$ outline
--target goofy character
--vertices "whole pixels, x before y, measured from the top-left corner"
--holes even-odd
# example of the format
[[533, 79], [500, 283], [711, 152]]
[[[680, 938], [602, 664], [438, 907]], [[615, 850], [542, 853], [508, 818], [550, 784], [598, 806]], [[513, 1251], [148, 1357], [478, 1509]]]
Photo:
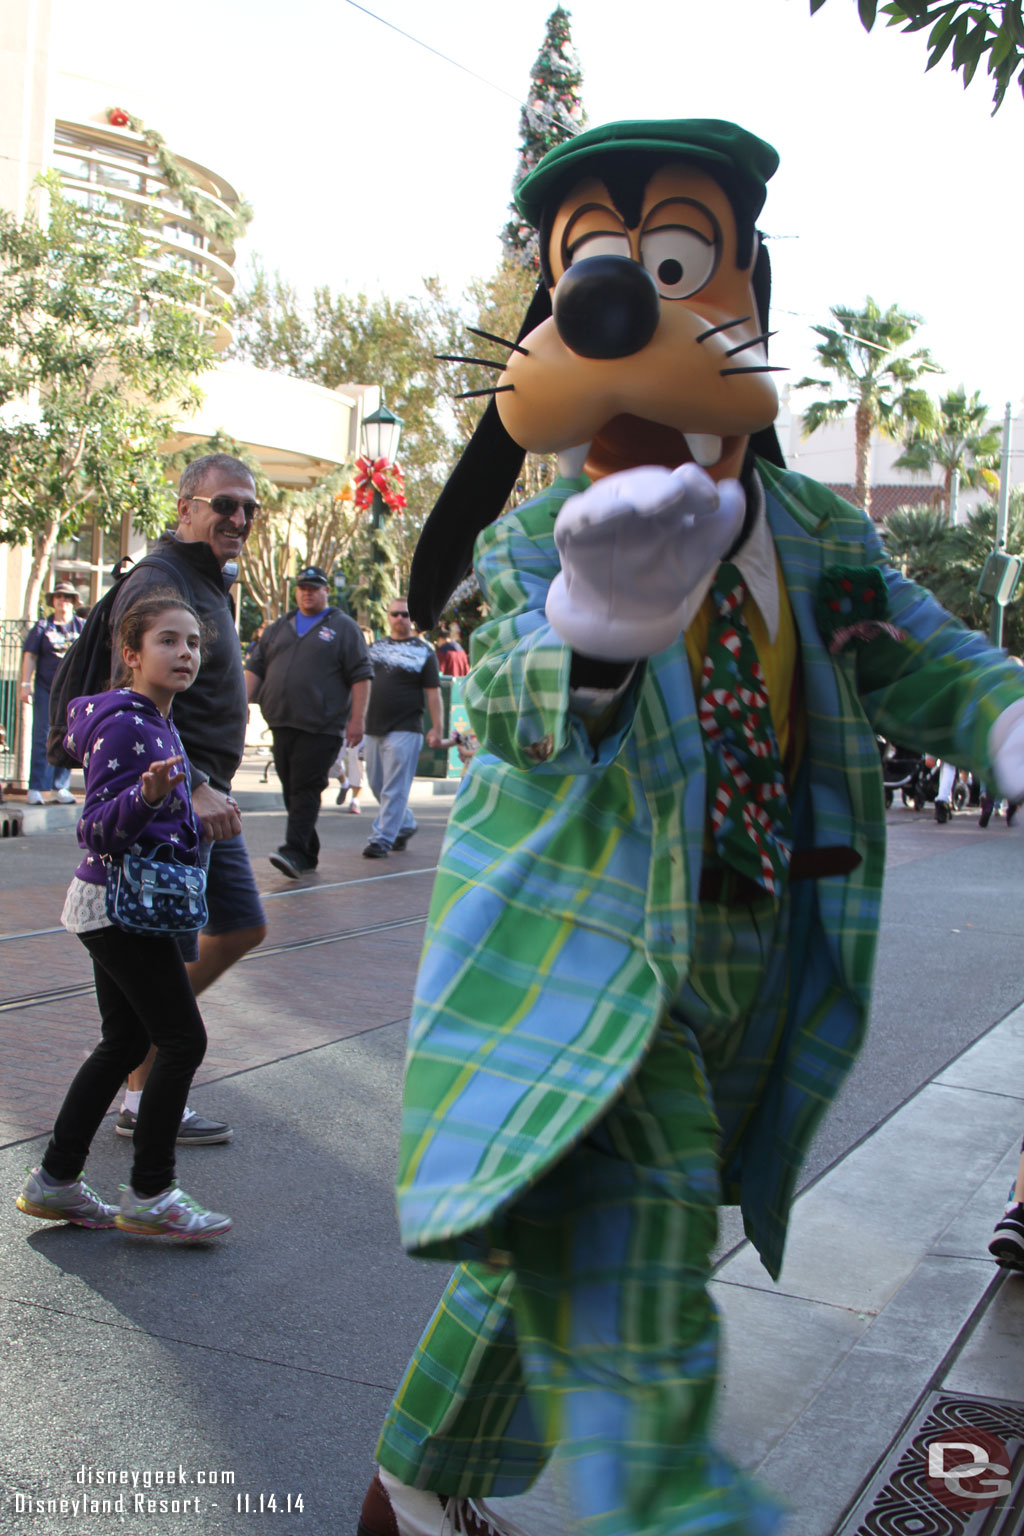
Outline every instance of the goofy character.
[[[411, 1020], [398, 1181], [401, 1236], [409, 1252], [460, 1261], [389, 1410], [360, 1536], [506, 1533], [510, 1522], [483, 1499], [523, 1492], [557, 1450], [581, 1529], [595, 1536], [736, 1536], [777, 1530], [781, 1518], [771, 1499], [713, 1449], [708, 1433], [716, 1376], [716, 1316], [706, 1288], [719, 1202], [741, 1204], [746, 1232], [775, 1278], [801, 1158], [865, 1037], [884, 863], [885, 812], [875, 733], [971, 766], [1016, 799], [1024, 792], [1024, 686], [1019, 670], [886, 564], [876, 530], [864, 513], [784, 468], [772, 427], [778, 403], [767, 358], [768, 265], [755, 222], [778, 157], [768, 145], [728, 122], [623, 122], [585, 133], [551, 152], [519, 187], [516, 205], [540, 230], [543, 283], [478, 431], [426, 526], [414, 567], [410, 608], [429, 627], [474, 556], [489, 616], [474, 635], [466, 707], [481, 745], [458, 794], [440, 864]], [[526, 450], [559, 453], [560, 476], [542, 496], [498, 517]]]

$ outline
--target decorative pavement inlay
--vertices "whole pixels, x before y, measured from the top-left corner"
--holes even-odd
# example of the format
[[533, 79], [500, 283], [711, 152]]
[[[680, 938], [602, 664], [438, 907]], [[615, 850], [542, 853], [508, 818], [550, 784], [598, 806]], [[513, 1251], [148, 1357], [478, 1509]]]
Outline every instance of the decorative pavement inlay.
[[937, 1392], [926, 1396], [916, 1421], [897, 1441], [842, 1530], [842, 1536], [1024, 1536], [1024, 1403]]

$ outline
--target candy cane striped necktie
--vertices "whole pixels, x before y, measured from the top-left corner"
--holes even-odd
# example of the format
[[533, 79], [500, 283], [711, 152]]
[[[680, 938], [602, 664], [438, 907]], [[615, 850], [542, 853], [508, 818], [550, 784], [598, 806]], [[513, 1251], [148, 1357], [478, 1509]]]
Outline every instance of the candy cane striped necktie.
[[777, 897], [782, 890], [792, 850], [791, 817], [776, 735], [772, 724], [764, 676], [742, 608], [746, 589], [740, 571], [730, 562], [721, 563], [712, 590], [714, 613], [710, 624], [701, 678], [698, 714], [704, 735], [709, 811], [715, 848], [722, 862]]

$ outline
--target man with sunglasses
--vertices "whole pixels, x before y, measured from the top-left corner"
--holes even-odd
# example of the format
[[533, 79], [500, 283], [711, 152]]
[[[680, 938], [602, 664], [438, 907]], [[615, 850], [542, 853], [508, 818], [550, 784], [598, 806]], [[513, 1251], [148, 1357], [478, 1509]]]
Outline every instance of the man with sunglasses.
[[[242, 834], [238, 808], [231, 796], [231, 781], [243, 754], [248, 710], [247, 693], [226, 568], [238, 560], [260, 508], [251, 472], [242, 461], [224, 454], [210, 454], [190, 462], [179, 483], [176, 530], [167, 530], [153, 547], [154, 563], [142, 563], [122, 581], [112, 612], [112, 631], [115, 635], [122, 616], [135, 601], [158, 589], [176, 588], [204, 622], [203, 659], [195, 683], [175, 699], [174, 720], [189, 760], [194, 806], [210, 844], [207, 895], [210, 921], [199, 937], [198, 957], [186, 963], [197, 996], [266, 937], [265, 918]], [[177, 1138], [183, 1146], [229, 1142], [233, 1133], [226, 1123], [208, 1120], [187, 1108]], [[118, 1135], [133, 1135], [138, 1104], [153, 1054], [129, 1077], [125, 1102], [115, 1124]]]
[[414, 633], [406, 599], [397, 597], [388, 606], [389, 637], [377, 639], [368, 650], [374, 673], [366, 721], [364, 754], [367, 780], [380, 806], [369, 841], [363, 851], [364, 858], [380, 859], [405, 848], [418, 827], [408, 803], [418, 756], [423, 744], [422, 726], [425, 702], [432, 722], [426, 738], [428, 746], [439, 747], [443, 733], [438, 662], [434, 650]]

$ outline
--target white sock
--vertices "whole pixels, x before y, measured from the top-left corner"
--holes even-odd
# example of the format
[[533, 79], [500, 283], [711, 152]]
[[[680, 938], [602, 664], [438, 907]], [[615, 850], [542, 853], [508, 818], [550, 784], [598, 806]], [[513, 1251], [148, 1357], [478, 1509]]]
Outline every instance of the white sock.
[[137, 1115], [142, 1094], [142, 1090], [126, 1090], [124, 1096], [121, 1108]]
[[400, 1515], [399, 1528], [411, 1536], [435, 1536], [439, 1532], [444, 1502], [443, 1496], [409, 1487], [383, 1467], [379, 1467], [379, 1475], [396, 1516]]

